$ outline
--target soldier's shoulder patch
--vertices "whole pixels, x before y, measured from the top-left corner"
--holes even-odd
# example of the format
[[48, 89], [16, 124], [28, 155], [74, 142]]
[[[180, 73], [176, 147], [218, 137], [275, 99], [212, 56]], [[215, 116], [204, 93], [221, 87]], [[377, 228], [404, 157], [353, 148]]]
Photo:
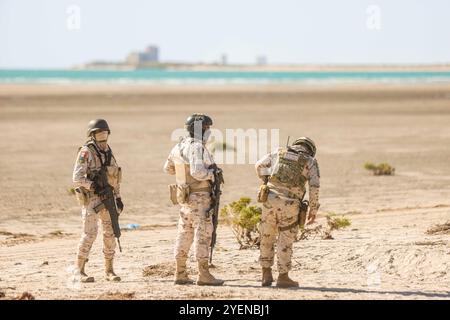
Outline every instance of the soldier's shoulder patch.
[[81, 150], [80, 153], [78, 161], [80, 164], [84, 163], [88, 160], [89, 156], [89, 152], [86, 150]]

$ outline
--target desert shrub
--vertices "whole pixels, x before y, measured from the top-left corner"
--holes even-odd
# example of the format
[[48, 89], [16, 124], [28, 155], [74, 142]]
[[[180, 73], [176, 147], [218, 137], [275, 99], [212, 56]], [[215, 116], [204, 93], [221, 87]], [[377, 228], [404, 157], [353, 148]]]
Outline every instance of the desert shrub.
[[366, 162], [364, 166], [365, 169], [373, 172], [373, 174], [377, 176], [380, 175], [394, 175], [395, 173], [395, 168], [390, 165], [387, 163], [381, 163], [377, 165], [373, 164], [374, 163]]
[[256, 247], [259, 248], [260, 240], [260, 236], [259, 225], [260, 225], [262, 209], [258, 206], [250, 205], [251, 199], [247, 197], [243, 197], [236, 201], [232, 202], [221, 209], [220, 215], [231, 228], [235, 237], [239, 244], [241, 249]]
[[342, 216], [340, 217], [333, 213], [329, 213], [326, 217], [326, 225], [319, 225], [311, 228], [306, 225], [302, 228], [300, 230], [297, 240], [303, 240], [314, 239], [319, 238], [325, 240], [329, 240], [333, 239], [332, 232], [336, 230], [343, 229], [351, 225], [351, 221], [349, 219]]

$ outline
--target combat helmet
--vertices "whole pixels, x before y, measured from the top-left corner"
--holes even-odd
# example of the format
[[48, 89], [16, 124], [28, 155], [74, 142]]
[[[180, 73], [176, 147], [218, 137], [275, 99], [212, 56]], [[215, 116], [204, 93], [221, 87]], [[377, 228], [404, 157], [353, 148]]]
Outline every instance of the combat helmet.
[[299, 145], [303, 146], [308, 149], [308, 150], [313, 158], [314, 157], [316, 153], [316, 146], [313, 140], [307, 137], [300, 137], [294, 141], [292, 145]]
[[90, 121], [87, 128], [87, 137], [91, 136], [92, 133], [96, 131], [108, 131], [109, 135], [111, 133], [107, 121], [103, 119], [96, 119]]
[[191, 136], [192, 137], [194, 136], [195, 124], [199, 125], [201, 123], [202, 130], [202, 134], [204, 133], [205, 129], [206, 126], [210, 126], [214, 124], [213, 123], [212, 119], [208, 116], [204, 114], [198, 114], [196, 113], [188, 117], [185, 123], [185, 127]]

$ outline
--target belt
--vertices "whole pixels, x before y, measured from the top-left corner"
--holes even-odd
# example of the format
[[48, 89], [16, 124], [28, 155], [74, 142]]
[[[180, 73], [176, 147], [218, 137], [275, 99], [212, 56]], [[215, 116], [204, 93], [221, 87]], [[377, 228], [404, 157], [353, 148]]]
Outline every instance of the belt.
[[190, 191], [191, 193], [198, 192], [210, 192], [212, 191], [211, 187], [206, 187], [196, 188], [192, 188], [191, 186]]

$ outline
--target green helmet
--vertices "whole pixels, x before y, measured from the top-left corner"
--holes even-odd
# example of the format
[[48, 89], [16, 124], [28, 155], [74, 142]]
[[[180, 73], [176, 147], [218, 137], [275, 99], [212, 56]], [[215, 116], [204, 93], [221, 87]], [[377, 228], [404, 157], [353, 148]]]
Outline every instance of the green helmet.
[[314, 157], [316, 153], [316, 146], [313, 140], [307, 137], [300, 137], [294, 141], [292, 145], [300, 145], [305, 147], [309, 150], [312, 157]]
[[188, 117], [185, 123], [185, 127], [193, 138], [194, 134], [195, 124], [197, 124], [201, 123], [202, 131], [202, 135], [204, 130], [202, 129], [206, 126], [210, 126], [214, 124], [213, 123], [212, 119], [208, 116], [204, 114], [197, 114], [197, 113]]
[[88, 137], [91, 136], [92, 133], [96, 131], [108, 131], [109, 134], [110, 132], [109, 126], [106, 120], [102, 119], [94, 119], [96, 120], [91, 120], [88, 125], [87, 131], [87, 135]]

